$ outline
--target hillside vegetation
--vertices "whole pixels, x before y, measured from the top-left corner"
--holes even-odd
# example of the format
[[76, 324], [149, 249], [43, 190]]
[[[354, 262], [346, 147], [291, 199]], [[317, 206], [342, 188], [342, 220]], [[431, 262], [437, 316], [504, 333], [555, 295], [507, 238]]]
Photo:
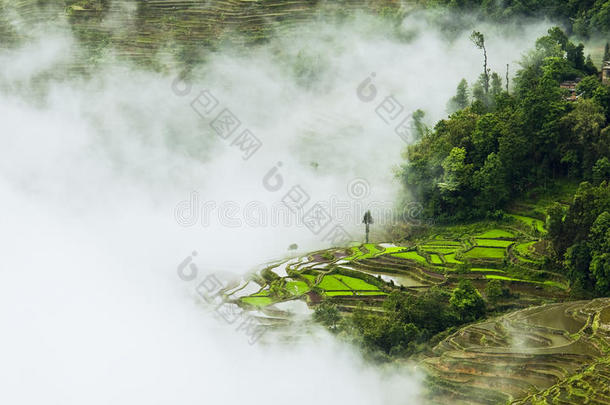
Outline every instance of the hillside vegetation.
[[610, 1], [604, 0], [532, 0], [528, 1], [514, 0], [495, 1], [491, 0], [428, 0], [423, 2], [428, 7], [437, 7], [441, 6], [446, 9], [464, 12], [475, 12], [499, 22], [505, 22], [512, 18], [538, 18], [547, 17], [563, 23], [569, 30], [570, 34], [573, 33], [582, 37], [603, 35], [607, 35], [610, 31]]
[[[523, 68], [517, 72], [513, 89], [504, 90], [499, 75], [485, 71], [470, 93], [464, 82], [458, 86], [458, 92], [452, 101], [457, 111], [431, 129], [419, 130], [419, 142], [408, 147], [400, 176], [406, 189], [424, 203], [425, 214], [430, 218], [449, 223], [485, 218], [498, 220], [511, 215], [509, 210], [522, 200], [540, 200], [531, 212], [543, 222], [547, 222], [550, 266], [567, 275], [580, 293], [593, 291], [598, 295], [610, 295], [608, 258], [610, 234], [608, 219], [610, 208], [610, 126], [610, 87], [601, 83], [597, 70], [584, 55], [582, 45], [576, 45], [558, 28], [551, 28], [547, 35], [538, 39], [533, 50], [522, 61]], [[560, 87], [561, 82], [581, 79], [573, 95]], [[566, 185], [582, 183], [573, 195]], [[562, 195], [562, 201], [553, 200], [552, 195]], [[484, 48], [484, 38], [481, 34], [479, 45]]]

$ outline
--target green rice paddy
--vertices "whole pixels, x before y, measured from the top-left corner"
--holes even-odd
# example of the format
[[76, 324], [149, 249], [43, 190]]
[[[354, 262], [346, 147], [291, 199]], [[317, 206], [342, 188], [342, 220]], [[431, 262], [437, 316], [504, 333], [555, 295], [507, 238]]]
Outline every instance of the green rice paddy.
[[341, 290], [339, 291], [326, 291], [323, 293], [327, 296], [350, 296], [354, 295], [352, 290]]
[[461, 245], [462, 244], [458, 241], [452, 240], [442, 240], [434, 239], [436, 240], [427, 241], [426, 244], [429, 245], [447, 246], [451, 246], [460, 247]]
[[444, 255], [444, 258], [447, 263], [458, 264], [464, 263], [463, 262], [458, 260], [455, 258], [455, 254], [451, 254], [449, 255]]
[[546, 232], [545, 231], [544, 226], [544, 222], [541, 220], [535, 218], [518, 215], [512, 214], [508, 214], [508, 216], [526, 224], [531, 227], [532, 226], [534, 226], [536, 230], [542, 233]]
[[315, 284], [317, 276], [309, 274], [301, 274], [301, 276], [308, 280], [311, 284]]
[[493, 279], [507, 281], [527, 282], [532, 282], [526, 280], [514, 278], [506, 276], [492, 275], [486, 275], [485, 278], [489, 279]]
[[[387, 254], [401, 251], [405, 249], [405, 247], [395, 246], [384, 248], [374, 244], [365, 244], [358, 247], [351, 247], [351, 255], [342, 259], [348, 261], [355, 260], [370, 259], [379, 256], [383, 254]], [[364, 253], [365, 248], [368, 253]]]
[[471, 268], [470, 271], [475, 272], [486, 272], [501, 273], [505, 273], [505, 271], [504, 270], [488, 268]]
[[426, 259], [418, 254], [416, 251], [410, 251], [408, 252], [404, 252], [391, 254], [391, 256], [403, 259], [413, 260], [422, 263], [427, 263]]
[[437, 253], [444, 254], [452, 253], [459, 249], [457, 248], [459, 247], [442, 247], [426, 245], [420, 246], [420, 248], [425, 251]]
[[263, 296], [247, 296], [249, 297], [245, 297], [241, 298], [241, 301], [247, 304], [252, 305], [258, 307], [263, 307], [269, 305], [273, 303], [273, 299], [269, 297]]
[[514, 238], [515, 235], [507, 231], [500, 229], [494, 229], [487, 231], [482, 234], [476, 235], [476, 238], [480, 238], [484, 239], [489, 238]]
[[389, 254], [404, 251], [405, 249], [405, 247], [397, 246], [393, 246], [391, 247], [387, 247], [383, 252], [383, 254]]
[[535, 241], [531, 241], [533, 242], [522, 243], [516, 246], [515, 249], [519, 255], [524, 256], [528, 256], [530, 252], [529, 249], [532, 246], [537, 242]]
[[479, 238], [475, 239], [475, 241], [478, 246], [499, 247], [504, 248], [509, 246], [515, 242], [511, 241], [495, 239], [486, 239]]
[[443, 260], [441, 259], [439, 255], [435, 254], [431, 254], [430, 257], [431, 262], [434, 264], [443, 264]]
[[301, 295], [309, 291], [310, 289], [306, 282], [296, 280], [298, 281], [290, 281], [286, 283], [285, 288], [288, 292], [294, 295]]
[[479, 259], [477, 258], [488, 259], [499, 259], [504, 258], [505, 253], [504, 249], [498, 248], [494, 248], [476, 247], [464, 253], [463, 256], [466, 258]]
[[[342, 302], [340, 298], [361, 296], [364, 303], [370, 297], [387, 295], [376, 283], [359, 277], [354, 271], [377, 275], [373, 266], [379, 266], [380, 273], [396, 268], [399, 273], [405, 272], [409, 273], [411, 266], [416, 273], [413, 285], [418, 287], [422, 284], [426, 286], [426, 281], [418, 281], [420, 276], [429, 281], [421, 272], [421, 267], [427, 267], [429, 272], [438, 273], [441, 280], [443, 275], [456, 270], [456, 265], [469, 262], [476, 266], [477, 260], [492, 260], [500, 264], [509, 252], [524, 262], [532, 262], [530, 248], [536, 241], [516, 241], [517, 233], [500, 228], [494, 228], [483, 231], [481, 225], [458, 228], [449, 236], [437, 237], [421, 240], [416, 249], [398, 246], [383, 247], [372, 242], [349, 248], [347, 257], [340, 259], [335, 255], [337, 261], [341, 260], [354, 261], [345, 272], [337, 275], [336, 266], [331, 259], [328, 268], [320, 271], [310, 269], [311, 265], [307, 262], [295, 265], [294, 269], [303, 277], [286, 277], [283, 287], [287, 294], [276, 296], [267, 288], [255, 294], [241, 299], [244, 304], [261, 307], [277, 302], [302, 296], [315, 287], [323, 297], [338, 297], [338, 302]], [[509, 282], [531, 283], [535, 285], [551, 286], [556, 288], [567, 289], [560, 281], [528, 281], [530, 273], [508, 273], [501, 268], [493, 268], [479, 263], [479, 267], [470, 268], [471, 277], [480, 280], [501, 280]], [[328, 263], [330, 254], [337, 253], [336, 249], [318, 252], [313, 256], [324, 258], [323, 262]], [[405, 260], [398, 264], [397, 259]], [[514, 245], [514, 250], [507, 250]]]
[[364, 244], [363, 247], [369, 252], [365, 254], [360, 258], [371, 258], [383, 253], [384, 250], [374, 244]]
[[567, 289], [567, 286], [559, 282], [550, 280], [544, 281], [543, 282], [530, 280], [520, 279], [505, 276], [493, 275], [485, 275], [485, 278], [489, 279], [493, 279], [507, 281], [512, 281], [528, 283], [545, 285], [557, 288], [564, 290]]
[[256, 293], [251, 295], [251, 296], [260, 297], [264, 297], [269, 296], [269, 290], [265, 289], [264, 290], [260, 290], [260, 291]]
[[331, 277], [335, 277], [349, 287], [350, 289], [355, 290], [379, 290], [377, 286], [372, 285], [360, 279], [352, 277], [341, 275], [335, 275]]
[[318, 285], [318, 287], [323, 289], [326, 290], [344, 290], [349, 289], [347, 286], [334, 276], [324, 276], [321, 281]]
[[353, 260], [362, 256], [365, 254], [358, 248], [360, 247], [352, 247], [351, 249], [350, 247], [351, 253], [352, 254], [342, 259], [345, 260], [349, 260], [347, 261]]
[[356, 290], [355, 295], [360, 296], [370, 296], [387, 295], [386, 293], [379, 290], [375, 291], [357, 291]]

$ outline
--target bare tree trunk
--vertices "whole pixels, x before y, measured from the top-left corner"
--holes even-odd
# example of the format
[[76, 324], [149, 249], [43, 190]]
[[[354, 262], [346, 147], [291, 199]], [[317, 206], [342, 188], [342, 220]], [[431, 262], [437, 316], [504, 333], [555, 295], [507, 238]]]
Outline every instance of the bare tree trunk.
[[484, 68], [485, 88], [485, 94], [487, 95], [489, 92], [489, 80], [488, 63], [488, 59], [485, 45], [483, 45], [484, 57]]

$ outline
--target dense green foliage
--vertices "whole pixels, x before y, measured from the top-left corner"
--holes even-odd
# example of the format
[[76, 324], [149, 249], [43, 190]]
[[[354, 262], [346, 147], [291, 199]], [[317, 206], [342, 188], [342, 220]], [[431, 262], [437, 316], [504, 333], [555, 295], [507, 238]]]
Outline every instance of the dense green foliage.
[[315, 321], [320, 323], [325, 326], [331, 329], [334, 329], [340, 320], [340, 315], [337, 306], [327, 301], [325, 301], [318, 305], [315, 309], [313, 317]]
[[[495, 73], [491, 75], [491, 86], [486, 85], [487, 76], [483, 74], [473, 88], [473, 99], [469, 106], [457, 111], [431, 129], [424, 130], [420, 141], [408, 148], [405, 155], [407, 161], [400, 174], [403, 184], [420, 201], [424, 202], [424, 214], [441, 221], [460, 221], [501, 215], [501, 211], [513, 198], [533, 189], [543, 189], [562, 179], [593, 180], [599, 181], [610, 173], [610, 129], [606, 127], [610, 114], [610, 87], [601, 84], [595, 67], [584, 57], [582, 44], [575, 46], [559, 28], [553, 28], [543, 37], [537, 40], [535, 49], [526, 55], [516, 76], [514, 89], [510, 94], [502, 89], [502, 79]], [[576, 91], [580, 96], [577, 101], [568, 101], [568, 91], [559, 87], [562, 81], [584, 78]], [[449, 106], [460, 108], [468, 94], [463, 81]]]
[[420, 295], [411, 295], [396, 291], [390, 294], [384, 303], [384, 314], [376, 314], [368, 312], [361, 309], [357, 310], [348, 322], [346, 328], [356, 333], [362, 340], [365, 347], [372, 350], [379, 350], [390, 355], [411, 354], [418, 350], [418, 345], [429, 341], [431, 337], [452, 327], [476, 320], [483, 316], [485, 312], [485, 302], [469, 281], [463, 280], [451, 294], [440, 288], [433, 288]]
[[500, 280], [492, 279], [487, 284], [485, 291], [486, 296], [491, 305], [496, 305], [497, 301], [504, 297], [509, 295], [508, 289], [503, 288]]
[[610, 186], [604, 181], [597, 187], [585, 182], [579, 188], [570, 205], [566, 208], [559, 204], [555, 204], [548, 210], [549, 216], [548, 220], [549, 236], [559, 260], [563, 260], [569, 277], [576, 293], [594, 292], [598, 295], [610, 295]]
[[485, 303], [479, 292], [474, 287], [470, 281], [466, 280], [461, 280], [457, 288], [455, 288], [450, 299], [450, 305], [458, 315], [460, 320], [463, 322], [471, 322], [483, 316], [485, 312]]
[[610, 0], [604, 0], [507, 0], [500, 1], [494, 0], [430, 0], [426, 2], [429, 6], [440, 5], [459, 12], [477, 12], [496, 21], [503, 22], [513, 18], [540, 17], [550, 17], [560, 21], [569, 27], [570, 31], [578, 35], [587, 36], [610, 33]]

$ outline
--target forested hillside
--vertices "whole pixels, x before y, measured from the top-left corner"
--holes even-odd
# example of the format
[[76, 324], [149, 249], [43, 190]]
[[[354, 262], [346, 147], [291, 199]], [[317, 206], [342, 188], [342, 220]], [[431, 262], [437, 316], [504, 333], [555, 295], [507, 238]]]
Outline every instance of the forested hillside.
[[430, 0], [425, 2], [428, 7], [443, 6], [450, 10], [464, 12], [475, 12], [500, 22], [504, 22], [514, 17], [522, 19], [528, 17], [537, 18], [546, 17], [554, 19], [564, 24], [569, 30], [569, 34], [575, 34], [583, 37], [603, 35], [610, 33], [610, 1], [602, 0], [507, 0], [500, 1], [491, 0]]
[[[552, 244], [552, 257], [558, 267], [567, 273], [577, 291], [605, 295], [610, 293], [609, 228], [610, 196], [608, 182], [610, 176], [610, 87], [602, 83], [596, 66], [583, 54], [583, 44], [575, 45], [560, 28], [552, 28], [547, 35], [538, 39], [533, 50], [526, 55], [512, 85], [504, 87], [500, 74], [485, 71], [470, 91], [465, 81], [459, 84], [457, 94], [449, 103], [449, 109], [458, 110], [432, 128], [419, 130], [420, 140], [406, 151], [401, 177], [405, 187], [424, 203], [426, 215], [444, 222], [459, 222], [485, 218], [499, 220], [505, 217], [506, 210], [521, 199], [536, 199], [582, 183], [569, 204], [556, 202], [551, 206], [541, 206], [537, 212], [543, 217], [547, 216], [548, 239]], [[484, 35], [473, 33], [474, 43], [484, 49]]]

